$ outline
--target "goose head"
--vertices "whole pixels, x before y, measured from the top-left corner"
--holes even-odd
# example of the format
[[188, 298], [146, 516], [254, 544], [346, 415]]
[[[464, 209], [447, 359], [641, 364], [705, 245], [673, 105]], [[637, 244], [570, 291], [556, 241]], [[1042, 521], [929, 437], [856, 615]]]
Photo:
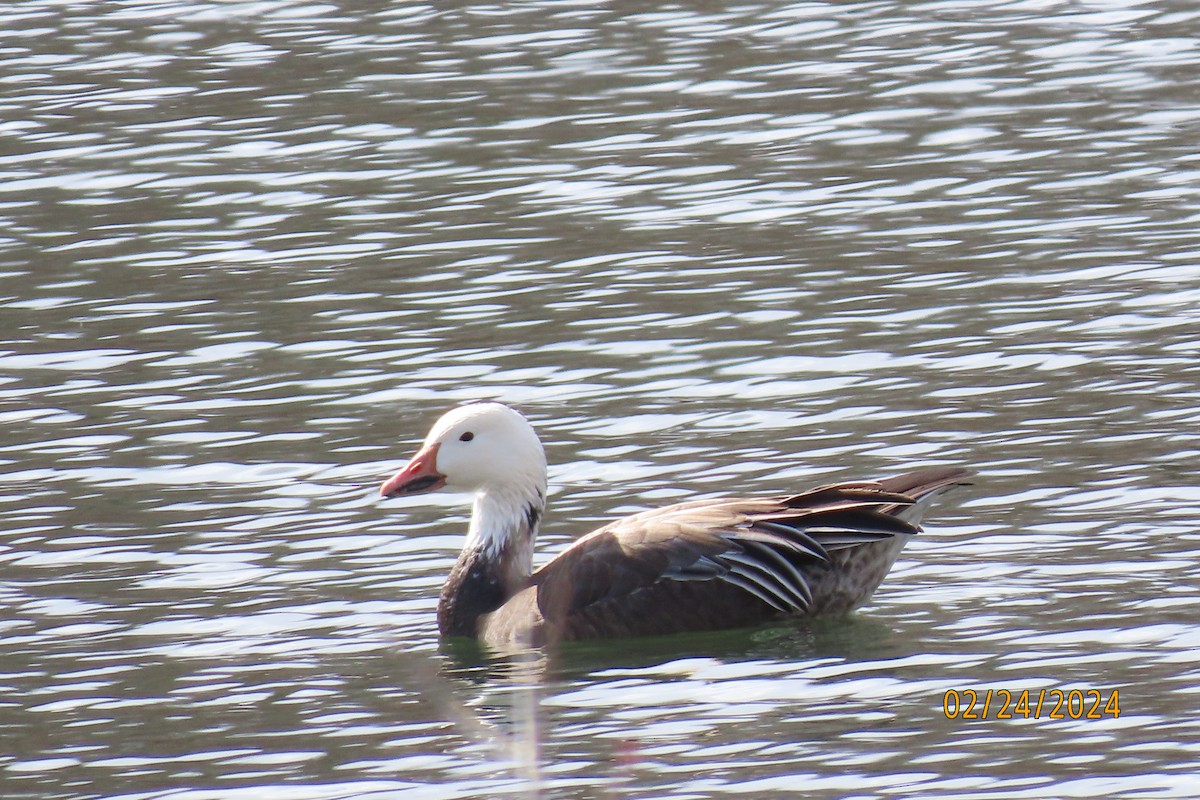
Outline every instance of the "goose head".
[[522, 497], [545, 496], [546, 462], [543, 447], [533, 427], [519, 412], [500, 403], [478, 402], [455, 408], [443, 415], [432, 427], [418, 451], [407, 465], [381, 485], [380, 494], [385, 497], [418, 494], [444, 488], [480, 495], [514, 495]]

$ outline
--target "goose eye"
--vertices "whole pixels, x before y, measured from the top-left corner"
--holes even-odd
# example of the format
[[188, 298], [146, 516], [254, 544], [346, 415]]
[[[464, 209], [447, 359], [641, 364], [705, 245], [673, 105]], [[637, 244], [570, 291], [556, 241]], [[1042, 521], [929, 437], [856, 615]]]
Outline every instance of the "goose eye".
[[474, 437], [474, 432], [467, 431], [460, 435], [459, 440], [465, 442], [471, 441]]

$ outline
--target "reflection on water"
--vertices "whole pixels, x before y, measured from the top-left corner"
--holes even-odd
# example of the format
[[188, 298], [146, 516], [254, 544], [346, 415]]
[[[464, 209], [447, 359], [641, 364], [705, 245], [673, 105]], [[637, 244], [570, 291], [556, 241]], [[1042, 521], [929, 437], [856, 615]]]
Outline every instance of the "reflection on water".
[[[549, 3], [462, 6], [175, 0], [153, 4], [27, 1], [0, 9], [6, 44], [0, 67], [0, 508], [0, 686], [0, 796], [46, 798], [341, 798], [350, 796], [841, 797], [1196, 796], [1196, 526], [1197, 380], [1195, 12], [1186, 4], [988, 2], [619, 6]], [[467, 521], [461, 497], [376, 502], [374, 488], [448, 405], [485, 396], [521, 406], [547, 440], [553, 494], [541, 558], [610, 516], [700, 493], [777, 493], [832, 479], [884, 475], [919, 464], [960, 463], [980, 471], [978, 484], [940, 507], [866, 610], [853, 620], [564, 649], [531, 671], [437, 643], [433, 607]], [[1098, 720], [947, 720], [943, 693], [970, 688], [1121, 690], [1122, 714]]]

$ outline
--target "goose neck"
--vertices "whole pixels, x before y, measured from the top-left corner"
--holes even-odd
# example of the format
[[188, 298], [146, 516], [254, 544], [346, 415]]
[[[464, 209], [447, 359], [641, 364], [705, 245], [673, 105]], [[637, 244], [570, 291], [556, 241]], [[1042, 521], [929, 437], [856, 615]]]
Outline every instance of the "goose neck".
[[464, 550], [475, 549], [481, 551], [484, 557], [498, 558], [506, 551], [510, 551], [510, 555], [520, 555], [512, 552], [514, 546], [519, 550], [527, 543], [527, 575], [532, 562], [532, 543], [536, 536], [545, 507], [545, 488], [536, 487], [531, 490], [489, 489], [478, 492], [475, 497], [467, 539]]
[[532, 491], [521, 492], [491, 490], [479, 492], [476, 496], [466, 543], [444, 587], [439, 604], [439, 626], [445, 635], [475, 636], [479, 618], [493, 611], [526, 586], [532, 571], [533, 546], [545, 505], [544, 489], [538, 488]]

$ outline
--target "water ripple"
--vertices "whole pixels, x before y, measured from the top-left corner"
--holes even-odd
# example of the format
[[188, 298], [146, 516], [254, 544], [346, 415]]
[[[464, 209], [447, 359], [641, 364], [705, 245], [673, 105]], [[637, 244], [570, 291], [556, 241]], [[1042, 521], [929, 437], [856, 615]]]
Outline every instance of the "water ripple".
[[[511, 7], [256, 2], [29, 3], [0, 10], [9, 45], [0, 69], [0, 298], [7, 336], [0, 348], [0, 574], [4, 639], [0, 725], [17, 735], [0, 761], [0, 795], [141, 800], [259, 797], [696, 796], [724, 794], [900, 797], [1195, 796], [1195, 530], [1195, 261], [1195, 13], [1185, 5], [850, 2], [836, 7], [782, 2], [726, 8], [629, 8], [538, 2]], [[436, 594], [467, 527], [463, 497], [377, 501], [373, 492], [446, 406], [483, 397], [519, 404], [543, 433], [552, 465], [552, 502], [540, 551], [549, 555], [612, 515], [699, 494], [781, 492], [837, 478], [875, 477], [920, 464], [970, 464], [978, 483], [940, 508], [865, 611], [852, 621], [567, 652], [535, 677], [441, 650], [435, 631]], [[947, 720], [943, 692], [969, 688], [1121, 690], [1122, 715], [1099, 720]]]

